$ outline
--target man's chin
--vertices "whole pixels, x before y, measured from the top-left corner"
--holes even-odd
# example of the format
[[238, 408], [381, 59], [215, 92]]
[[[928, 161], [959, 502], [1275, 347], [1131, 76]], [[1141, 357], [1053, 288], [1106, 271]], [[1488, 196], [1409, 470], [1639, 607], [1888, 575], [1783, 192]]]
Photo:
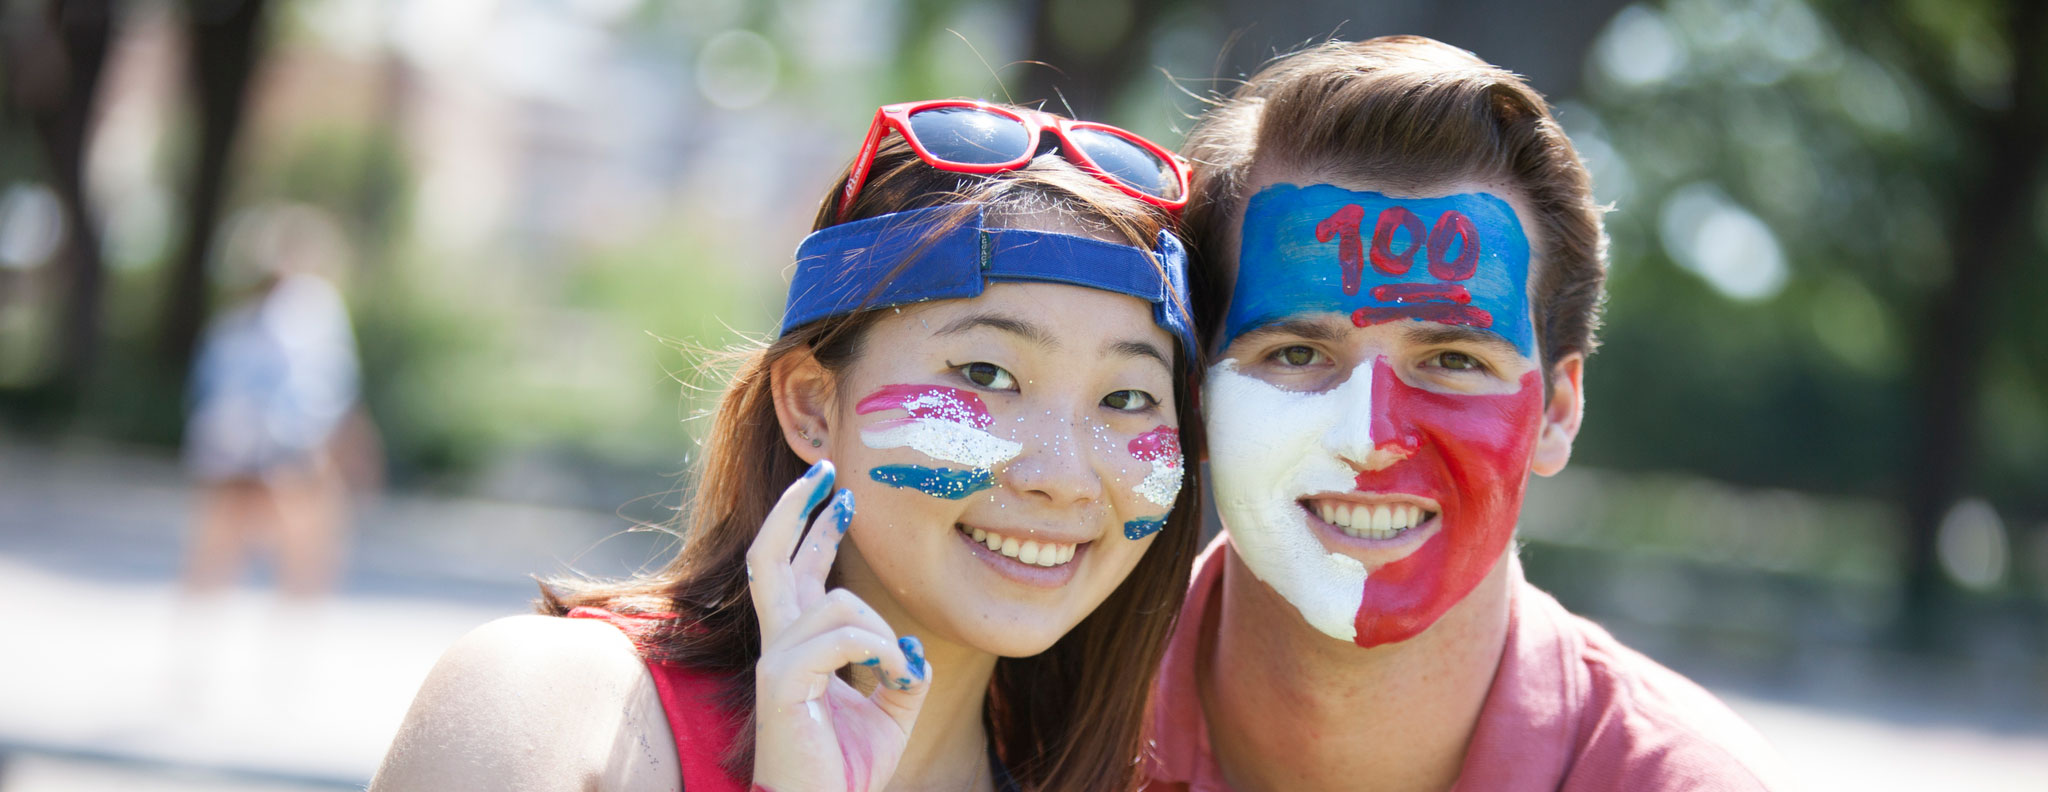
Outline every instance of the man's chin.
[[[1254, 535], [1236, 531], [1231, 532], [1235, 552], [1250, 572], [1296, 610], [1309, 627], [1347, 643], [1355, 639], [1355, 619], [1367, 577], [1365, 565], [1357, 559], [1325, 549], [1310, 525], [1288, 513], [1260, 515], [1265, 518], [1255, 521], [1266, 527]], [[1225, 515], [1226, 526], [1230, 525], [1229, 515]]]

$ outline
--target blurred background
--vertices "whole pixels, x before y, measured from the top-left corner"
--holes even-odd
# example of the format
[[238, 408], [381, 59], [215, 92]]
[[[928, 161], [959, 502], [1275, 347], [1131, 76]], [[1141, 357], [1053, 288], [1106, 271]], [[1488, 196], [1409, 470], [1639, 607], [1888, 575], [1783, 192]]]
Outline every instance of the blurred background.
[[[1765, 731], [1814, 789], [2039, 789], [2048, 784], [2048, 12], [2048, 4], [2015, 0], [1324, 1], [1174, 0], [0, 0], [0, 601], [0, 789], [345, 789], [364, 785], [432, 659], [467, 628], [526, 608], [536, 574], [627, 574], [673, 551], [663, 525], [680, 505], [717, 349], [768, 332], [779, 314], [789, 254], [880, 103], [950, 95], [1044, 104], [1176, 145], [1207, 97], [1274, 55], [1328, 37], [1429, 34], [1525, 75], [1551, 99], [1609, 203], [1613, 259], [1603, 347], [1588, 367], [1588, 416], [1571, 470], [1533, 485], [1522, 528], [1530, 577], [1641, 650], [1707, 684]], [[272, 333], [273, 347], [328, 360], [293, 374], [333, 409], [301, 411], [332, 437], [292, 491], [246, 492], [208, 475], [187, 415], [216, 391], [238, 321], [255, 327], [282, 295], [346, 305], [326, 326]], [[247, 504], [299, 529], [249, 528]]]

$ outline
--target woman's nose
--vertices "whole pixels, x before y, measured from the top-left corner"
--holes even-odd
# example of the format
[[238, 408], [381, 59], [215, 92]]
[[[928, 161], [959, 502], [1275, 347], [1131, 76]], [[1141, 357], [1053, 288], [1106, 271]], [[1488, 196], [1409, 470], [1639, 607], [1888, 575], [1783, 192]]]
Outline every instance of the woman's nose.
[[1046, 416], [1038, 420], [1025, 422], [1015, 440], [1023, 445], [1022, 454], [1005, 466], [1002, 474], [1006, 485], [1020, 494], [1043, 498], [1054, 505], [1091, 502], [1102, 497], [1105, 488], [1094, 461], [1101, 455], [1089, 446], [1098, 440], [1091, 435], [1086, 421]]

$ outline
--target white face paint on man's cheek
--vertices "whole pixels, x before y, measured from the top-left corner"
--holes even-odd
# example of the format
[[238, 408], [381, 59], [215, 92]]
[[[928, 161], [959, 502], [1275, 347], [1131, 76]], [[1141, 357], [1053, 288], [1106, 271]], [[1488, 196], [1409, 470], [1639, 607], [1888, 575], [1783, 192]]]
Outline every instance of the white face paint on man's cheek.
[[1362, 600], [1366, 569], [1359, 561], [1324, 549], [1296, 499], [1311, 493], [1354, 490], [1354, 471], [1326, 449], [1325, 438], [1350, 412], [1358, 412], [1357, 420], [1368, 420], [1369, 411], [1353, 411], [1357, 387], [1371, 392], [1369, 367], [1338, 388], [1327, 393], [1295, 393], [1238, 373], [1237, 361], [1227, 359], [1210, 368], [1202, 395], [1215, 503], [1236, 549], [1252, 572], [1296, 607], [1313, 628], [1339, 639], [1352, 642], [1356, 634], [1355, 620]]

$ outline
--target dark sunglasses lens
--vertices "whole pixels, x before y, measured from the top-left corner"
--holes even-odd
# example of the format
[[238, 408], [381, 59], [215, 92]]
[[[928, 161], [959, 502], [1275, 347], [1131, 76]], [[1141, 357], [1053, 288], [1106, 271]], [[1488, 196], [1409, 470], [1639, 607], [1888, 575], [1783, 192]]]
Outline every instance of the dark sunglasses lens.
[[1152, 152], [1121, 136], [1098, 129], [1084, 128], [1070, 130], [1069, 138], [1104, 172], [1135, 189], [1153, 196], [1169, 200], [1178, 199], [1180, 190], [1171, 165]]
[[1026, 155], [1036, 142], [1029, 138], [1025, 125], [1014, 119], [970, 107], [940, 107], [913, 113], [909, 120], [916, 139], [931, 154], [943, 160], [965, 164], [990, 164], [1014, 161]]

